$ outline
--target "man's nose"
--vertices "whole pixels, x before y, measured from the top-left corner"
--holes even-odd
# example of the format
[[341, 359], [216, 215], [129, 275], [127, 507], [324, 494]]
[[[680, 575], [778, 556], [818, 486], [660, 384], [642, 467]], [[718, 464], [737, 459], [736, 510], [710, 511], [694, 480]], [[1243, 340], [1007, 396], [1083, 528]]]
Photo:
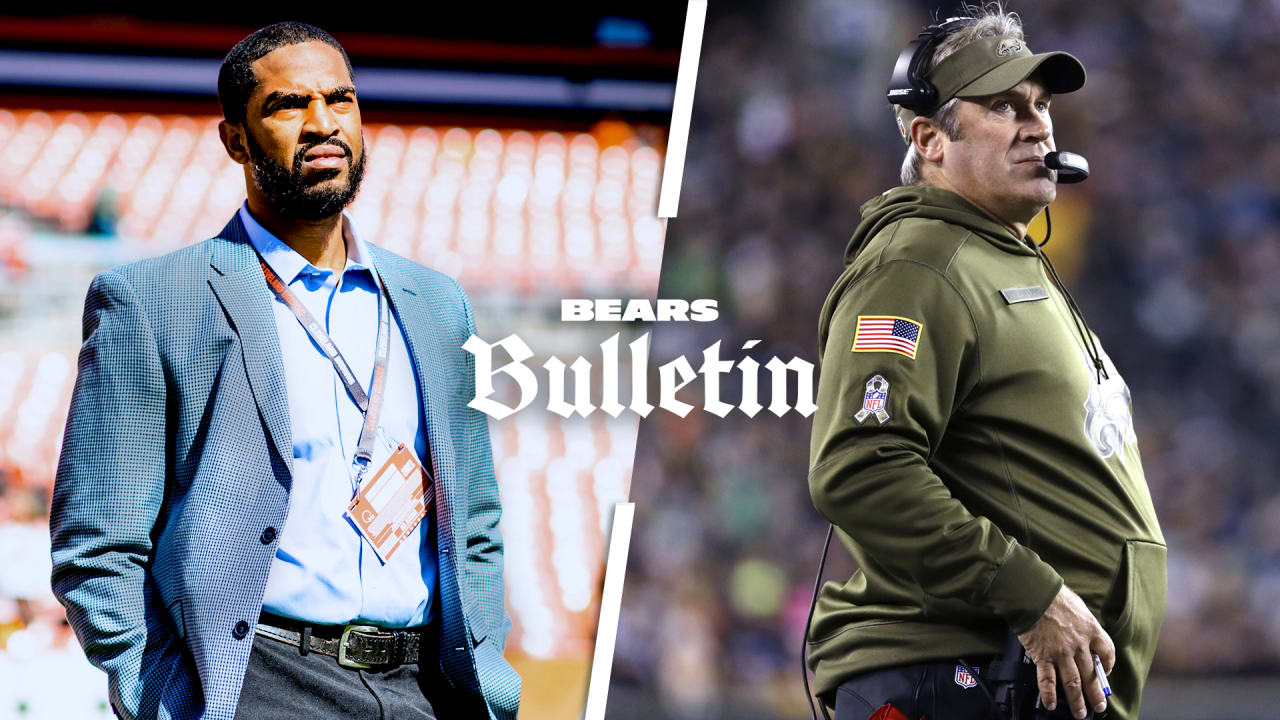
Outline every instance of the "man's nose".
[[1047, 113], [1042, 113], [1033, 109], [1029, 114], [1027, 121], [1024, 126], [1024, 138], [1029, 142], [1046, 142], [1052, 135], [1052, 123]]
[[307, 106], [305, 118], [301, 130], [303, 136], [312, 135], [327, 138], [332, 136], [339, 129], [336, 117], [324, 99], [315, 99]]

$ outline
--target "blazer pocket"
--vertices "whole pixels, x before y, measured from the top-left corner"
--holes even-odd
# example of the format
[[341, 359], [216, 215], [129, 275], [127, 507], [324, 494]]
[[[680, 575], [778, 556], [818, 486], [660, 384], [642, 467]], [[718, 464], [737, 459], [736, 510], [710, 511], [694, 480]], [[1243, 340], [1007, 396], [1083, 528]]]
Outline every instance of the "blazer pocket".
[[470, 602], [465, 608], [466, 623], [468, 627], [472, 641], [473, 647], [479, 644], [486, 639], [489, 633], [488, 625], [481, 615], [477, 604]]
[[177, 636], [180, 640], [185, 640], [185, 628], [181, 597], [166, 606], [166, 610], [172, 623], [175, 627]]
[[468, 620], [473, 647], [477, 646], [488, 637], [487, 623], [478, 618]]
[[453, 376], [445, 389], [446, 394], [455, 397], [461, 398], [464, 404], [474, 398], [475, 394], [475, 378], [471, 376], [457, 375]]

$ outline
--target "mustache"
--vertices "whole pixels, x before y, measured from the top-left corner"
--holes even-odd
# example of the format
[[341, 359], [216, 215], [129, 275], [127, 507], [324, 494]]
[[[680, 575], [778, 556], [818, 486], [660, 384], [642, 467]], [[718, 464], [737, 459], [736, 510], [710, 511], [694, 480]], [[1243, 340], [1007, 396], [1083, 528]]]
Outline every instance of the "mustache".
[[322, 141], [314, 142], [300, 147], [295, 153], [293, 160], [293, 169], [295, 173], [300, 172], [306, 153], [314, 148], [324, 146], [333, 146], [343, 150], [346, 158], [350, 161], [353, 157], [353, 152], [350, 146], [343, 141], [337, 138], [329, 138]]

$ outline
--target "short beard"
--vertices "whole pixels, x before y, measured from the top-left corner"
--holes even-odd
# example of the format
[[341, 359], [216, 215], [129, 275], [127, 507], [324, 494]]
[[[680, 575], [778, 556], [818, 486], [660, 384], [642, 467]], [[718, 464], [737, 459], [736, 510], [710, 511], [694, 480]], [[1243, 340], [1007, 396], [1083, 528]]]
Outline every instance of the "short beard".
[[348, 158], [352, 158], [352, 150], [345, 142], [334, 138], [300, 147], [295, 154], [291, 170], [267, 155], [246, 128], [246, 143], [251, 163], [251, 169], [255, 183], [271, 208], [282, 218], [309, 221], [317, 221], [336, 216], [352, 201], [358, 192], [364, 173], [367, 153], [362, 151], [358, 159], [351, 163], [347, 182], [344, 187], [314, 187], [318, 183], [336, 176], [341, 169], [322, 170], [316, 173], [318, 180], [311, 182], [302, 179], [302, 165], [306, 152], [315, 147], [328, 144], [343, 148]]

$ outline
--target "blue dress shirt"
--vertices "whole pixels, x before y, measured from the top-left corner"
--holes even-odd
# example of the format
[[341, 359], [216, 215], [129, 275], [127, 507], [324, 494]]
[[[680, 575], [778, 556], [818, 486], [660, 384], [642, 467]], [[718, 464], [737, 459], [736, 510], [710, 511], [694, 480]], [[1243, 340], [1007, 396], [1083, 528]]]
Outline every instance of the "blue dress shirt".
[[[270, 571], [262, 608], [268, 612], [320, 624], [342, 624], [359, 621], [391, 628], [425, 624], [430, 616], [437, 577], [435, 545], [431, 528], [432, 509], [385, 565], [344, 514], [355, 490], [352, 463], [364, 416], [345, 389], [334, 368], [288, 307], [272, 294], [273, 306], [283, 359], [293, 440], [293, 477], [288, 515]], [[343, 225], [348, 260], [340, 278], [332, 270], [317, 268], [256, 221], [244, 204], [239, 213], [253, 246], [330, 335], [367, 393], [370, 388], [378, 323], [378, 294], [370, 253], [344, 214]], [[385, 396], [379, 419], [380, 432], [393, 444], [412, 446], [420, 460], [429, 467], [421, 399], [412, 362], [397, 318], [392, 322]], [[369, 477], [387, 454], [381, 447], [375, 451]]]

